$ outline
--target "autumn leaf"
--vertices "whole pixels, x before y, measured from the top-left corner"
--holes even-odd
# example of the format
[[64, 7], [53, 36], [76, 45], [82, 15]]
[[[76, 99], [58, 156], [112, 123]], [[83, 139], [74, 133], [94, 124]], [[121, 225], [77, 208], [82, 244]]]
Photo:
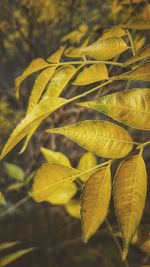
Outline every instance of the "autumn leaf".
[[[85, 152], [87, 153], [84, 153], [82, 157], [81, 157], [77, 166], [77, 169], [82, 172], [88, 170], [86, 169], [90, 169], [97, 165], [97, 160], [95, 156], [91, 153], [89, 152]], [[89, 178], [90, 174], [91, 173], [87, 174], [82, 176], [80, 176], [80, 179], [84, 182]]]

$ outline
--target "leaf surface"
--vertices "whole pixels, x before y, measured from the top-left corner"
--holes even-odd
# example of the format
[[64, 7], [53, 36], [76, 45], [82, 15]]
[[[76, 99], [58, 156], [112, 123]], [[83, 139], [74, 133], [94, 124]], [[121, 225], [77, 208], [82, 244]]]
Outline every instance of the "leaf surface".
[[[96, 166], [97, 164], [97, 160], [95, 156], [91, 153], [89, 152], [85, 152], [87, 153], [84, 153], [82, 157], [81, 157], [77, 166], [77, 169], [82, 172], [88, 170], [86, 169], [90, 169]], [[89, 178], [90, 174], [90, 173], [82, 176], [80, 176], [80, 177], [83, 182], [84, 182]]]
[[71, 167], [71, 164], [69, 160], [63, 153], [50, 150], [51, 149], [47, 149], [43, 147], [41, 147], [40, 150], [46, 159], [49, 163], [56, 163], [68, 166], [69, 167]]
[[101, 39], [105, 40], [103, 39], [107, 39], [113, 37], [122, 37], [126, 35], [127, 34], [124, 29], [123, 29], [119, 27], [113, 27], [109, 29], [107, 29], [105, 30], [101, 38]]
[[71, 200], [69, 203], [68, 202], [65, 206], [66, 209], [69, 214], [70, 215], [76, 218], [76, 219], [80, 219], [81, 218], [80, 213], [81, 206], [79, 201], [75, 199]]

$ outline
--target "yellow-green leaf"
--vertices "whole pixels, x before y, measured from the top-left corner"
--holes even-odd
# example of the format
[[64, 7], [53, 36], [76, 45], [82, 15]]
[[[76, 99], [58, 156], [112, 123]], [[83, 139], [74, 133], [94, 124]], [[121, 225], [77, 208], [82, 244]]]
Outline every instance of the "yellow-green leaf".
[[4, 196], [2, 192], [0, 192], [0, 207], [2, 205], [6, 205], [5, 197]]
[[18, 181], [23, 181], [25, 173], [24, 175], [24, 173], [23, 169], [17, 165], [15, 164], [9, 163], [5, 163], [4, 165], [6, 173], [8, 176]]
[[38, 59], [34, 59], [27, 67], [22, 74], [15, 79], [16, 91], [16, 96], [19, 97], [19, 91], [21, 84], [27, 77], [33, 73], [43, 69], [50, 66], [46, 61], [41, 58], [36, 58]]
[[134, 42], [134, 46], [135, 52], [137, 52], [142, 48], [145, 43], [146, 39], [146, 36], [137, 35], [134, 39], [133, 42]]
[[111, 38], [102, 40], [101, 38], [91, 45], [85, 48], [82, 48], [81, 50], [83, 55], [86, 55], [98, 60], [105, 60], [113, 58], [119, 55], [125, 51], [129, 48], [122, 38], [118, 37], [113, 37]]
[[125, 259], [127, 255], [129, 246], [141, 219], [145, 203], [147, 188], [147, 177], [145, 165], [144, 161], [141, 154], [133, 156], [132, 157], [123, 161], [118, 168], [115, 178], [114, 189], [114, 196], [115, 208], [118, 221], [123, 238], [124, 243], [123, 254], [123, 259]]
[[107, 39], [113, 37], [122, 37], [126, 35], [127, 34], [125, 30], [121, 28], [116, 26], [117, 27], [113, 27], [109, 29], [106, 29], [103, 34], [101, 38], [101, 39], [105, 40], [103, 39]]
[[95, 120], [88, 120], [86, 121], [82, 121], [78, 123], [71, 125], [65, 126], [60, 128], [48, 129], [47, 132], [52, 133], [56, 133], [64, 135], [91, 152], [99, 156], [101, 156], [107, 158], [118, 158], [125, 157], [132, 149], [133, 145], [131, 136], [130, 136], [126, 130], [117, 125], [107, 121]]
[[134, 63], [139, 61], [148, 57], [150, 57], [150, 45], [148, 45], [141, 50], [134, 56], [129, 59], [125, 62], [124, 63], [124, 64], [122, 65], [127, 66]]
[[133, 238], [132, 239], [131, 243], [136, 246], [142, 251], [147, 254], [150, 255], [150, 224], [143, 224], [139, 226]]
[[56, 163], [68, 166], [69, 167], [71, 167], [71, 164], [69, 160], [63, 153], [50, 150], [51, 149], [47, 149], [43, 147], [41, 147], [40, 150], [46, 159], [49, 163]]
[[33, 249], [34, 251], [34, 248], [31, 248], [27, 249], [19, 250], [13, 253], [3, 257], [4, 258], [0, 258], [0, 266], [3, 267], [13, 262], [19, 258], [32, 251]]
[[[84, 153], [82, 157], [81, 157], [77, 166], [78, 167], [76, 168], [82, 172], [88, 170], [86, 169], [90, 169], [97, 165], [97, 160], [95, 156], [91, 153], [89, 152], [85, 152], [87, 153]], [[80, 176], [80, 177], [83, 182], [84, 182], [89, 178], [90, 174], [90, 173], [82, 176]]]
[[94, 64], [87, 68], [86, 68], [78, 74], [77, 78], [74, 80], [72, 84], [75, 85], [85, 85], [100, 81], [108, 79], [108, 72], [106, 67], [105, 64], [101, 63], [97, 64]]
[[76, 218], [76, 219], [80, 219], [81, 215], [80, 217], [80, 207], [81, 209], [80, 202], [77, 200], [71, 200], [70, 202], [65, 205], [65, 207], [67, 211], [69, 214], [70, 215]]
[[135, 20], [131, 22], [128, 22], [124, 24], [119, 25], [120, 27], [125, 28], [139, 30], [149, 30], [150, 28], [150, 20]]
[[73, 181], [80, 175], [80, 171], [77, 170], [73, 168], [67, 166], [54, 163], [46, 163], [39, 169], [34, 179], [33, 187], [32, 188], [31, 195], [34, 199], [35, 201], [40, 202], [47, 200], [50, 195], [62, 189]]
[[91, 175], [89, 179], [85, 184], [82, 194], [81, 211], [81, 216], [82, 228], [83, 238], [84, 242], [87, 242], [90, 237], [97, 231], [99, 227], [103, 222], [107, 214], [111, 195], [111, 179], [110, 166], [106, 166], [97, 171]]
[[150, 63], [147, 63], [139, 67], [134, 70], [124, 73], [120, 75], [111, 77], [111, 80], [135, 80], [150, 81]]
[[21, 243], [17, 241], [15, 242], [10, 242], [0, 243], [0, 250], [6, 249], [14, 246], [18, 244], [19, 243]]
[[78, 105], [86, 107], [102, 112], [116, 120], [129, 126], [137, 129], [144, 130], [150, 130], [150, 89], [146, 88], [141, 89], [139, 88], [133, 88], [135, 89], [126, 90], [122, 92], [107, 95], [103, 97], [87, 102], [82, 102], [78, 104]]
[[65, 47], [62, 47], [59, 49], [51, 55], [49, 55], [51, 56], [47, 58], [47, 61], [50, 62], [55, 63], [59, 63], [60, 60], [63, 54]]
[[62, 67], [55, 72], [52, 78], [47, 86], [46, 91], [44, 95], [44, 97], [58, 97], [61, 93], [67, 84], [73, 76], [75, 73], [77, 69], [73, 66], [71, 65], [67, 65]]
[[11, 185], [7, 186], [6, 192], [15, 191], [16, 190], [17, 191], [25, 185], [25, 184], [21, 182], [18, 182], [14, 184], [9, 184]]
[[64, 187], [60, 188], [55, 192], [50, 195], [46, 200], [47, 201], [53, 204], [62, 205], [63, 205], [69, 202], [74, 195], [76, 194], [77, 190], [77, 186], [73, 182]]
[[30, 113], [26, 115], [26, 116], [14, 130], [10, 136], [3, 149], [1, 154], [0, 159], [2, 159], [15, 145], [19, 142], [30, 132], [41, 123], [43, 119], [44, 119], [53, 112], [57, 109], [63, 105], [68, 101], [62, 98], [53, 98], [49, 97], [51, 98], [46, 98], [39, 103], [39, 104], [34, 107]]

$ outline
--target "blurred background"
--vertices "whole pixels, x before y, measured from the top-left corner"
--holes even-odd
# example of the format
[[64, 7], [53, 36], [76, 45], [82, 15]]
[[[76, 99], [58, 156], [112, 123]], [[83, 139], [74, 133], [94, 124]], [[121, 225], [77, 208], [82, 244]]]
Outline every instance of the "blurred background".
[[[45, 203], [38, 204], [26, 197], [30, 190], [34, 173], [45, 160], [39, 148], [44, 147], [65, 153], [71, 161], [72, 166], [76, 167], [80, 158], [85, 151], [64, 137], [59, 137], [46, 134], [45, 129], [49, 127], [55, 127], [85, 119], [98, 119], [106, 117], [98, 113], [71, 105], [69, 110], [64, 107], [46, 120], [31, 139], [26, 150], [22, 155], [18, 154], [21, 148], [20, 143], [0, 164], [0, 242], [20, 241], [16, 248], [38, 247], [37, 249], [14, 262], [8, 266], [15, 267], [77, 267], [117, 267], [125, 266], [121, 259], [115, 244], [105, 224], [86, 245], [82, 242], [80, 220], [68, 214], [64, 206]], [[62, 45], [80, 46], [86, 36], [91, 36], [92, 40], [99, 38], [104, 30], [110, 26], [127, 22], [135, 18], [150, 19], [150, 6], [148, 1], [132, 0], [107, 0], [103, 1], [99, 0], [0, 0], [0, 57], [1, 61], [0, 68], [0, 150], [3, 147], [12, 130], [24, 116], [35, 75], [25, 81], [22, 86], [20, 99], [16, 100], [14, 80], [35, 57], [47, 58]], [[150, 258], [137, 248], [132, 246], [128, 258], [131, 267], [141, 266], [145, 264], [150, 264]], [[134, 36], [135, 46], [137, 51], [150, 40], [148, 30], [144, 36], [142, 31]], [[128, 129], [136, 141], [143, 142], [148, 139], [148, 133]], [[113, 203], [110, 208], [109, 218], [116, 232], [116, 219], [114, 215]], [[149, 198], [143, 216], [143, 223], [149, 223]], [[127, 86], [125, 82], [114, 82], [112, 90], [120, 90]], [[147, 171], [150, 172], [150, 156], [146, 147], [144, 157], [147, 163]], [[132, 82], [129, 86], [141, 87], [149, 84], [138, 82]], [[75, 89], [71, 88], [64, 96], [71, 97], [75, 94]], [[15, 248], [9, 248], [8, 251], [0, 251], [0, 256], [13, 252]], [[108, 92], [104, 89], [102, 95]], [[81, 87], [78, 93], [83, 92]], [[101, 163], [104, 159], [99, 159]]]

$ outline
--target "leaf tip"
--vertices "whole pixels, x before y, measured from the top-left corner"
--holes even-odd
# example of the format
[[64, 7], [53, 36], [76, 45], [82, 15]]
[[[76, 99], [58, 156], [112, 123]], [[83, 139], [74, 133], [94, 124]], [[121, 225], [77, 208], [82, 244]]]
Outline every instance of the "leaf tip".
[[126, 258], [128, 253], [128, 248], [129, 247], [125, 246], [122, 253], [122, 259], [124, 262]]

